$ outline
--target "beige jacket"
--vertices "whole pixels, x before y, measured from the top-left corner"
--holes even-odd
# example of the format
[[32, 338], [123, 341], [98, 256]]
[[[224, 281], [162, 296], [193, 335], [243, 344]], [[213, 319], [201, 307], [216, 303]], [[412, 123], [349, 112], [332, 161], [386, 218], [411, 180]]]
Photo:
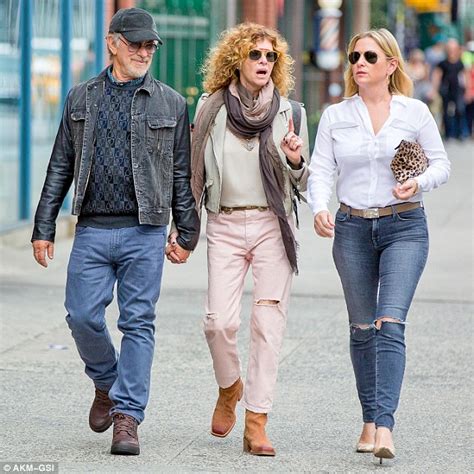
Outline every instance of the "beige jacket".
[[[292, 170], [288, 164], [285, 156], [279, 145], [284, 137], [288, 132], [288, 126], [292, 111], [291, 105], [287, 99], [281, 97], [280, 108], [273, 122], [273, 139], [285, 168], [285, 193], [284, 204], [287, 215], [291, 215], [293, 192], [291, 185], [292, 182], [299, 191], [305, 191], [309, 174], [308, 167], [310, 158], [309, 149], [306, 112], [302, 106], [301, 125], [299, 135], [304, 141], [302, 152], [304, 163], [301, 170]], [[206, 175], [205, 188], [198, 207], [200, 209], [203, 202], [209, 212], [218, 213], [220, 209], [220, 202], [222, 186], [222, 175], [224, 140], [227, 118], [227, 112], [224, 105], [218, 113], [205, 150], [205, 169]], [[200, 99], [196, 111], [196, 116], [207, 97], [205, 93]]]

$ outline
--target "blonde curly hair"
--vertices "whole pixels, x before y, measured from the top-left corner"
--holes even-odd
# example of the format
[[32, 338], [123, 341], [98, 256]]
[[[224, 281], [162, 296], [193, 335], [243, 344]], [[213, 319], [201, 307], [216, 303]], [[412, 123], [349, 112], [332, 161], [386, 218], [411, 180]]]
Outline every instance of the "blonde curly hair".
[[204, 76], [203, 85], [204, 90], [210, 94], [229, 85], [234, 78], [238, 78], [238, 71], [242, 63], [248, 56], [249, 51], [255, 47], [257, 41], [264, 39], [270, 40], [274, 49], [278, 54], [278, 58], [274, 65], [271, 75], [273, 81], [280, 94], [286, 97], [294, 86], [293, 67], [294, 61], [288, 53], [288, 45], [285, 39], [275, 30], [255, 23], [245, 22], [222, 32], [217, 44], [209, 53], [203, 65], [202, 71]]
[[[394, 36], [385, 28], [370, 30], [353, 36], [349, 43], [347, 51], [348, 56], [353, 51], [358, 40], [364, 38], [372, 38], [382, 50], [387, 58], [396, 58], [398, 62], [397, 68], [389, 77], [388, 87], [390, 94], [411, 96], [413, 91], [413, 82], [405, 71], [405, 63], [398, 44]], [[358, 93], [358, 87], [354, 80], [351, 64], [348, 62], [347, 66], [344, 73], [344, 80], [345, 86], [344, 97], [350, 97]]]

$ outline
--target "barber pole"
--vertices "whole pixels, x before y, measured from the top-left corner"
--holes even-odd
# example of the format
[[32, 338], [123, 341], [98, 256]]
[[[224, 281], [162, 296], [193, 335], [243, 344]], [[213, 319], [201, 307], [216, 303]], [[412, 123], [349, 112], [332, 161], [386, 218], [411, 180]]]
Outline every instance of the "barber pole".
[[316, 51], [316, 58], [318, 67], [328, 71], [336, 69], [340, 63], [339, 36], [339, 24], [342, 13], [338, 8], [342, 5], [342, 0], [319, 0], [319, 4], [321, 8], [318, 12], [318, 26], [319, 34]]

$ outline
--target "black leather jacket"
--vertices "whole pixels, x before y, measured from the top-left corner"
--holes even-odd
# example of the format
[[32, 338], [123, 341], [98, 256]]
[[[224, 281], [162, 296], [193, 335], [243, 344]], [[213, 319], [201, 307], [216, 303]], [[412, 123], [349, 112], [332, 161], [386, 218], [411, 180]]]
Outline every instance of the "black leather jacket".
[[[185, 99], [175, 91], [147, 73], [143, 83], [134, 94], [131, 111], [131, 158], [135, 190], [138, 203], [140, 224], [165, 225], [169, 223], [170, 209], [179, 234], [178, 243], [187, 250], [194, 250], [199, 237], [199, 220], [190, 186], [190, 143], [188, 114]], [[106, 75], [104, 70], [99, 76], [72, 88], [68, 95], [48, 167], [47, 174], [35, 216], [32, 240], [43, 240], [54, 241], [56, 226], [55, 222], [66, 194], [74, 180], [74, 195], [71, 214], [79, 216], [91, 169], [95, 138], [95, 127], [100, 97], [103, 92]]]

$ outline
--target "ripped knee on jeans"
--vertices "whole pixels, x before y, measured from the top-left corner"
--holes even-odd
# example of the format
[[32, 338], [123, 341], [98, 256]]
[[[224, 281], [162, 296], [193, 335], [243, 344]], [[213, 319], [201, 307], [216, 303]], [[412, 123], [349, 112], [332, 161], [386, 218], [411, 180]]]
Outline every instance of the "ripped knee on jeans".
[[371, 328], [374, 326], [371, 324], [365, 324], [351, 323], [350, 327], [353, 329], [354, 329], [366, 330]]
[[375, 336], [375, 326], [372, 322], [371, 324], [367, 323], [350, 323], [350, 334], [351, 344], [367, 343], [369, 341]]
[[279, 300], [269, 299], [260, 299], [255, 302], [256, 305], [273, 306], [275, 306], [279, 304], [280, 302]]
[[386, 322], [395, 323], [405, 325], [405, 322], [399, 319], [387, 316], [383, 316], [379, 318], [374, 322], [376, 329], [379, 330], [381, 329], [383, 323]]

